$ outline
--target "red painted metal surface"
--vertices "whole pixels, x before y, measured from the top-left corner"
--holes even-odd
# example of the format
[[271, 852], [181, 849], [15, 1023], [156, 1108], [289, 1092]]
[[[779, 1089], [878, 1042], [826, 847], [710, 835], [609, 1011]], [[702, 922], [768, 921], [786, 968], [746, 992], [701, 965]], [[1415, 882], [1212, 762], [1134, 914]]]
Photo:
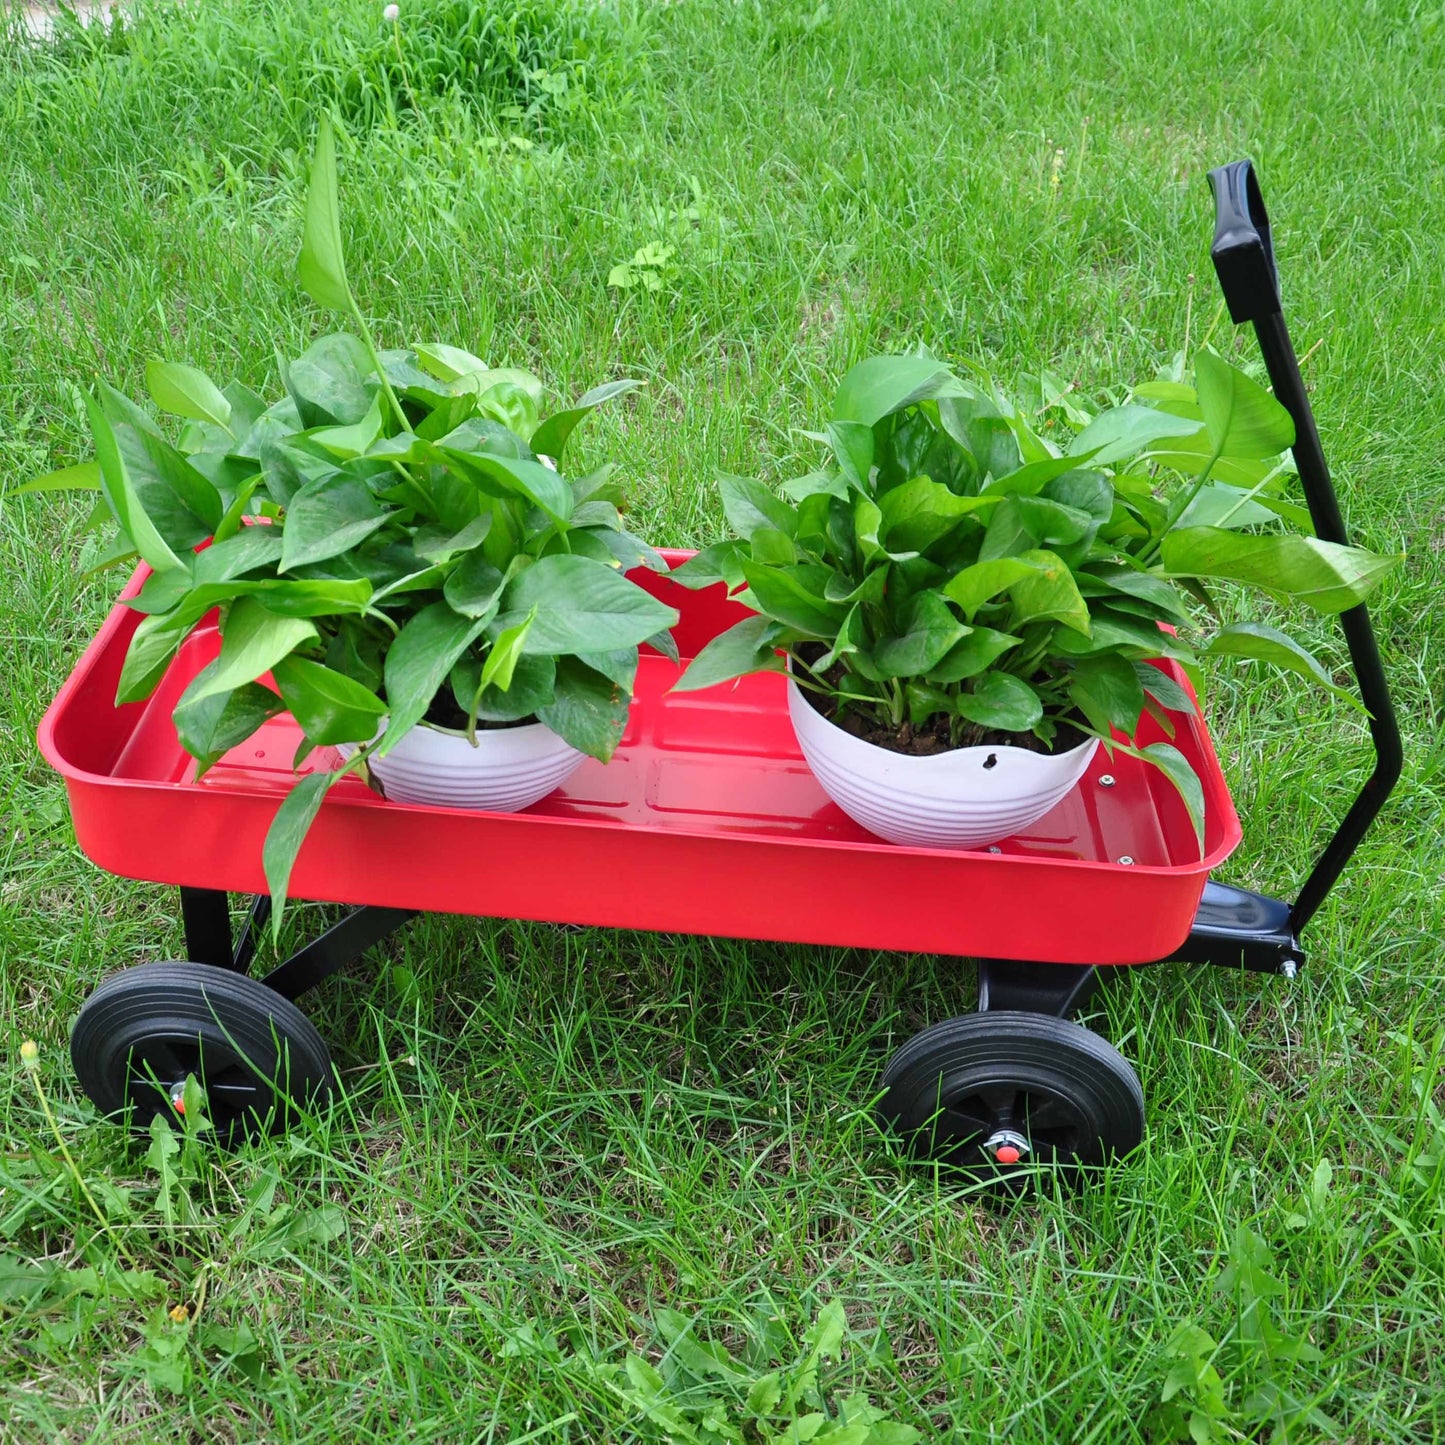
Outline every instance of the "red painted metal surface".
[[[1204, 779], [1207, 823], [1203, 858], [1182, 804], [1161, 774], [1129, 757], [1100, 754], [1082, 784], [1039, 823], [993, 850], [957, 851], [898, 847], [874, 838], [829, 802], [804, 763], [789, 724], [782, 676], [765, 674], [699, 693], [670, 694], [677, 670], [660, 655], [645, 655], [627, 734], [609, 766], [589, 761], [561, 789], [521, 814], [507, 815], [387, 803], [350, 778], [332, 790], [306, 842], [293, 875], [292, 896], [337, 902], [760, 939], [1061, 962], [1128, 964], [1167, 958], [1188, 933], [1207, 876], [1239, 843], [1239, 823], [1202, 720], [1180, 728], [1176, 742]], [[66, 780], [78, 842], [91, 861], [118, 876], [250, 894], [265, 891], [260, 857], [265, 832], [289, 782], [299, 732], [288, 716], [275, 719], [198, 781], [169, 718], [176, 698], [218, 648], [214, 618], [203, 620], [150, 700], [117, 708], [113, 701], [123, 656], [140, 615], [118, 604], [58, 695], [39, 728], [40, 749]], [[677, 635], [684, 660], [744, 613], [717, 588], [696, 594], [648, 573], [638, 579], [683, 614]], [[304, 764], [308, 770], [338, 766], [334, 750], [320, 749]]]

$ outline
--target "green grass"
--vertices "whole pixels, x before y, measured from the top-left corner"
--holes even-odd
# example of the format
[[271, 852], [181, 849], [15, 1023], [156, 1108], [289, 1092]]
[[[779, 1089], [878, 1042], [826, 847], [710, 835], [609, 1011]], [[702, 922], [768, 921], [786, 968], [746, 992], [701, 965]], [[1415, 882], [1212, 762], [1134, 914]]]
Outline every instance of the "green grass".
[[[1220, 1392], [1244, 1438], [1267, 1437], [1258, 1390], [1278, 1389], [1323, 1413], [1285, 1438], [1418, 1442], [1445, 1437], [1439, 1303], [1445, 1294], [1445, 1133], [1439, 989], [1445, 952], [1441, 585], [1445, 585], [1445, 192], [1436, 184], [1445, 26], [1430, 6], [1018, 0], [934, 6], [858, 0], [498, 6], [513, 51], [449, 57], [441, 5], [403, 0], [404, 76], [373, 5], [192, 2], [181, 12], [150, 11], [120, 38], [4, 51], [0, 89], [0, 471], [12, 482], [86, 453], [77, 388], [100, 373], [137, 394], [145, 357], [161, 353], [274, 390], [275, 355], [326, 328], [293, 283], [303, 165], [320, 103], [343, 109], [342, 179], [351, 274], [384, 344], [437, 337], [538, 371], [564, 396], [614, 375], [646, 376], [642, 398], [590, 423], [585, 450], [622, 463], [643, 528], [666, 544], [722, 535], [710, 479], [719, 467], [775, 479], [802, 465], [833, 380], [867, 351], [921, 341], [1009, 374], [1052, 363], [1089, 392], [1144, 374], [1215, 319], [1206, 168], [1251, 154], [1272, 208], [1287, 304], [1351, 527], [1368, 545], [1410, 553], [1375, 614], [1405, 729], [1409, 771], [1307, 940], [1311, 963], [1295, 985], [1167, 965], [1118, 977], [1093, 1022], [1137, 1063], [1150, 1106], [1145, 1146], [1084, 1193], [990, 1211], [955, 1183], [902, 1165], [868, 1113], [886, 1053], [921, 1025], [971, 1008], [972, 967], [960, 961], [447, 919], [423, 920], [307, 1000], [348, 1085], [331, 1118], [227, 1160], [188, 1144], [163, 1177], [74, 1091], [64, 1050], [69, 1021], [103, 972], [182, 949], [172, 893], [99, 875], [76, 851], [61, 789], [32, 743], [38, 717], [109, 606], [116, 578], [80, 576], [82, 504], [36, 497], [0, 499], [0, 790], [4, 810], [0, 894], [0, 1440], [621, 1440], [666, 1438], [587, 1361], [661, 1354], [658, 1310], [676, 1309], [737, 1351], [757, 1310], [778, 1316], [785, 1362], [825, 1301], [843, 1303], [851, 1333], [828, 1387], [862, 1390], [934, 1439], [1149, 1441], [1177, 1327], [1193, 1321], [1219, 1342]], [[1247, 834], [1229, 879], [1288, 894], [1358, 784], [1367, 749], [1357, 720], [1269, 677], [1219, 678], [1208, 707]], [[1320, 1358], [1242, 1349], [1239, 1292], [1221, 1284], [1242, 1227], [1264, 1240], [1283, 1292], [1268, 1301], [1276, 1325]], [[660, 293], [608, 289], [610, 268], [655, 240], [675, 247]], [[68, 1149], [111, 1227], [102, 1235], [18, 1061], [29, 1036]], [[159, 1312], [204, 1297], [190, 1336]], [[526, 71], [568, 74], [564, 105]], [[1216, 342], [1252, 354], [1220, 321]]]

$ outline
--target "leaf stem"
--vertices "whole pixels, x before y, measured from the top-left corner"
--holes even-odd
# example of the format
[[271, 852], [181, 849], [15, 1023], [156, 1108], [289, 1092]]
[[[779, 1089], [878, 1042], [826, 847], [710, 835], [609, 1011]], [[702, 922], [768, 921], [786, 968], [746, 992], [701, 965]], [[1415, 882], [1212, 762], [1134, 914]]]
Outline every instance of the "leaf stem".
[[1205, 484], [1222, 454], [1222, 450], [1216, 447], [1197, 476], [1186, 491], [1177, 497], [1168, 510], [1163, 524], [1158, 533], [1152, 537], [1149, 546], [1140, 560], [1145, 567], [1150, 566], [1157, 560], [1162, 548], [1162, 541], [1178, 522]]
[[1283, 471], [1283, 464], [1279, 464], [1273, 469], [1242, 497], [1212, 525], [1223, 527], [1248, 503], [1263, 492], [1272, 480]]
[[875, 698], [864, 699], [860, 697], [829, 686], [821, 682], [817, 681], [815, 677], [807, 677], [793, 672], [791, 680], [800, 687], [824, 696], [862, 700], [875, 703], [879, 700]]
[[410, 431], [410, 423], [404, 412], [387, 376], [372, 334], [360, 309], [348, 288], [348, 298], [351, 302], [352, 314], [361, 332], [363, 341], [374, 367], [384, 393], [403, 431]]
[[391, 631], [393, 636], [399, 635], [400, 627], [389, 615], [377, 608], [368, 606], [364, 615], [378, 619], [386, 625]]
[[469, 744], [473, 747], [477, 747], [476, 729], [481, 698], [487, 684], [479, 680], [468, 713], [466, 734]]

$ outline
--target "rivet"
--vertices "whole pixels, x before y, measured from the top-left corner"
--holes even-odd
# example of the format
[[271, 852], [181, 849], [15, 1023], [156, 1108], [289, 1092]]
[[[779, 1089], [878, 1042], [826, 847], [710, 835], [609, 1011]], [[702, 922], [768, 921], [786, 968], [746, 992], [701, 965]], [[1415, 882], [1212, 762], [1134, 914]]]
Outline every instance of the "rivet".
[[991, 854], [1001, 854], [1002, 850], [998, 845], [993, 845], [988, 848], [988, 852]]
[[1113, 787], [1117, 781], [1112, 774], [1102, 774], [1098, 780], [1101, 787]]
[[1134, 864], [1134, 858], [1129, 855], [1121, 855], [1117, 861], [1120, 865], [1129, 866]]

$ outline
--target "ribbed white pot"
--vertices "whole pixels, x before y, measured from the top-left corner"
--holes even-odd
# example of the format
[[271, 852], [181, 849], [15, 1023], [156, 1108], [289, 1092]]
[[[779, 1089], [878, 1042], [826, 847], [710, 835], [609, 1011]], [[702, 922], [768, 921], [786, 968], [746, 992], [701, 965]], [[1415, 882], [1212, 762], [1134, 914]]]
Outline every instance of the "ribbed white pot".
[[1048, 755], [1013, 746], [972, 746], [930, 756], [907, 756], [865, 742], [832, 723], [813, 707], [793, 680], [788, 683], [790, 716], [803, 754], [825, 792], [852, 818], [873, 833], [897, 844], [946, 848], [973, 848], [993, 843], [1025, 829], [1053, 808], [1084, 777], [1099, 743], [1095, 738], [1063, 753]]
[[[510, 813], [527, 807], [558, 788], [586, 757], [541, 723], [478, 731], [475, 747], [462, 735], [421, 724], [412, 727], [384, 757], [370, 761], [369, 768], [382, 785], [388, 800]], [[353, 744], [337, 749], [346, 757], [356, 750]]]

